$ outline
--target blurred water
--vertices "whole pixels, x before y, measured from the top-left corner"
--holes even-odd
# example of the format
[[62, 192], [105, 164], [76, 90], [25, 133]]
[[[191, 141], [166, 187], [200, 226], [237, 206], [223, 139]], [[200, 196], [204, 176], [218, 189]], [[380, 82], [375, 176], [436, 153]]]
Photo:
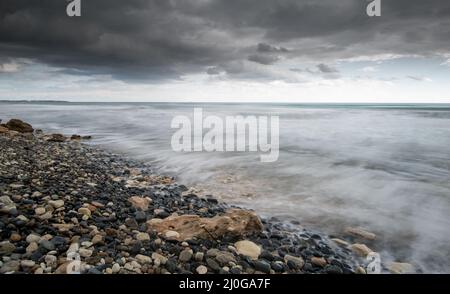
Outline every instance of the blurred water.
[[[382, 252], [382, 258], [418, 263], [426, 272], [450, 272], [450, 107], [424, 106], [393, 107], [389, 106], [308, 105], [210, 104], [199, 105], [187, 104], [106, 104], [81, 104], [40, 103], [32, 104], [0, 103], [0, 118], [4, 120], [15, 117], [28, 121], [38, 128], [68, 134], [94, 135], [92, 143], [153, 163], [164, 172], [174, 174], [184, 183], [210, 191], [227, 201], [253, 208], [263, 215], [299, 220], [303, 225], [339, 236], [346, 225], [365, 227], [379, 235], [378, 241], [370, 246]], [[171, 119], [176, 115], [192, 115], [194, 106], [203, 107], [205, 115], [280, 115], [280, 156], [278, 162], [261, 164], [257, 153], [176, 153], [171, 151], [170, 140], [175, 130], [170, 129]]]

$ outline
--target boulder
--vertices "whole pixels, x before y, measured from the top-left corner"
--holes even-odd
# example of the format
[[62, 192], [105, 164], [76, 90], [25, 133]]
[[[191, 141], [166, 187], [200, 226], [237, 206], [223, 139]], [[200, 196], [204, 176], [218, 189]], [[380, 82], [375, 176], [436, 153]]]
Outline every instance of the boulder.
[[362, 257], [365, 257], [370, 253], [374, 251], [372, 250], [364, 244], [354, 244], [352, 245], [351, 246], [351, 250], [358, 255]]
[[0, 127], [0, 134], [3, 134], [8, 132], [10, 130], [8, 128], [1, 126]]
[[50, 135], [46, 135], [42, 138], [46, 141], [51, 142], [65, 142], [67, 138], [64, 135], [60, 134], [51, 134]]
[[11, 119], [6, 125], [6, 126], [9, 130], [16, 131], [20, 133], [33, 133], [34, 130], [32, 126], [29, 124], [18, 119]]
[[370, 232], [367, 231], [361, 228], [347, 227], [345, 230], [345, 234], [355, 237], [364, 239], [369, 240], [371, 241], [376, 239], [376, 235], [374, 233]]
[[258, 259], [258, 258], [261, 253], [261, 247], [256, 244], [252, 242], [247, 240], [242, 240], [244, 241], [239, 241], [234, 244], [235, 247], [238, 253], [251, 258], [252, 259]]
[[151, 203], [151, 200], [149, 198], [145, 198], [137, 196], [132, 196], [134, 197], [130, 197], [128, 200], [132, 205], [134, 208], [139, 209], [143, 211], [147, 211], [150, 203]]
[[164, 234], [169, 231], [175, 231], [179, 233], [175, 240], [182, 241], [190, 240], [194, 238], [216, 240], [226, 235], [240, 237], [257, 233], [262, 231], [263, 226], [259, 218], [254, 212], [238, 209], [230, 209], [223, 215], [210, 218], [202, 218], [196, 215], [171, 216], [159, 221], [155, 221], [151, 220], [147, 222], [147, 226], [150, 231], [155, 231], [161, 234]]

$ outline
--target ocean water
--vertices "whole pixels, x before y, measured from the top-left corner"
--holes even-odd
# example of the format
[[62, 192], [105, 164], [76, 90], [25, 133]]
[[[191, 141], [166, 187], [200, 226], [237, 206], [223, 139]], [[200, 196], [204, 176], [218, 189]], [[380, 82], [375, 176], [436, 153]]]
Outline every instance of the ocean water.
[[[0, 118], [4, 120], [15, 117], [23, 119], [48, 132], [71, 134], [92, 135], [94, 139], [90, 143], [151, 163], [161, 171], [175, 176], [184, 184], [195, 187], [203, 193], [210, 193], [229, 202], [251, 208], [263, 215], [299, 221], [302, 225], [341, 237], [345, 226], [361, 226], [377, 234], [377, 241], [369, 245], [382, 254], [382, 262], [394, 260], [416, 264], [426, 273], [450, 273], [450, 105], [320, 105], [210, 104], [119, 103], [0, 103]], [[214, 152], [178, 153], [172, 151], [170, 143], [174, 130], [169, 127], [174, 115], [192, 116], [194, 107], [202, 107], [205, 115], [278, 115], [280, 119], [280, 154], [277, 162], [261, 164], [258, 153], [241, 152], [219, 153]]]

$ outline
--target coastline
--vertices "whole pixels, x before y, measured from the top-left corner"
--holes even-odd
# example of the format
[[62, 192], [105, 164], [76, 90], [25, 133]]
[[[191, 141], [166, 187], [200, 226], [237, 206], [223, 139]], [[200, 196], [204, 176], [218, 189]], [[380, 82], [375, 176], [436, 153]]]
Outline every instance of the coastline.
[[[198, 273], [245, 274], [264, 273], [268, 274], [285, 273], [365, 273], [366, 264], [365, 257], [370, 249], [362, 243], [351, 244], [341, 239], [331, 239], [326, 235], [303, 228], [298, 224], [287, 223], [274, 219], [262, 219], [253, 212], [229, 205], [212, 198], [202, 198], [172, 178], [153, 173], [151, 167], [82, 143], [82, 137], [44, 134], [38, 131], [17, 132], [4, 125], [0, 135], [1, 149], [5, 151], [0, 155], [1, 227], [0, 254], [2, 258], [0, 266], [0, 273], [69, 273], [75, 261], [78, 272], [95, 274], [127, 273]], [[399, 273], [412, 271], [407, 264], [395, 264]], [[372, 238], [363, 231], [353, 231], [363, 239]]]

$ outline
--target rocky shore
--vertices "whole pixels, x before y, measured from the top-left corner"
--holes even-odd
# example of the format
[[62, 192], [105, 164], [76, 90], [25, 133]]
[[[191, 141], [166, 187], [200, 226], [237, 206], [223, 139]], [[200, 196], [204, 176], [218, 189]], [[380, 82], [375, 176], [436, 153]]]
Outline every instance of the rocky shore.
[[[301, 228], [299, 224], [286, 223], [273, 219], [262, 219], [253, 212], [219, 202], [213, 198], [200, 197], [186, 187], [175, 182], [173, 178], [155, 174], [150, 167], [81, 143], [84, 138], [76, 135], [68, 137], [58, 134], [46, 134], [19, 120], [13, 120], [0, 126], [0, 273], [42, 273], [139, 274], [192, 273], [196, 274], [313, 273], [365, 273], [366, 263], [356, 255], [366, 256], [370, 249], [363, 244], [350, 244], [340, 239], [331, 239], [327, 236]], [[362, 230], [353, 229], [348, 233], [368, 240], [376, 236]], [[398, 271], [411, 270], [400, 264]]]

